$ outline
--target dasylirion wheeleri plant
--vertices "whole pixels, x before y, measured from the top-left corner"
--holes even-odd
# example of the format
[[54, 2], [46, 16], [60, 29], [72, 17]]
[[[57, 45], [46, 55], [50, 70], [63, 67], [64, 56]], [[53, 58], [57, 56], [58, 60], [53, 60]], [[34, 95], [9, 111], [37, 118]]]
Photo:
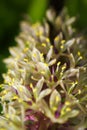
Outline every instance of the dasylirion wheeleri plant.
[[32, 24], [27, 21], [21, 22], [21, 31], [18, 37], [16, 37], [17, 45], [9, 48], [10, 54], [9, 58], [5, 59], [4, 61], [6, 64], [8, 70], [6, 74], [3, 74], [4, 79], [4, 83], [0, 85], [2, 90], [0, 93], [0, 102], [2, 106], [2, 111], [0, 115], [0, 130], [80, 130], [84, 130], [87, 126], [86, 124], [87, 120], [87, 56], [86, 51], [87, 51], [86, 47], [87, 41], [85, 37], [77, 35], [76, 30], [72, 27], [72, 23], [75, 21], [75, 17], [71, 18], [66, 14], [64, 9], [57, 17], [53, 10], [48, 10], [46, 15], [46, 19], [42, 23], [38, 22], [39, 23]]

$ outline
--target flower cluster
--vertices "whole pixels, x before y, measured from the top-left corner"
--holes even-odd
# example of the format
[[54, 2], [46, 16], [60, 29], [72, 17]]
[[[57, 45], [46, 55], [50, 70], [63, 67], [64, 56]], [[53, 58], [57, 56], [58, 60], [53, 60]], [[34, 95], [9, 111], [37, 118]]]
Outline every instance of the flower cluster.
[[71, 126], [78, 126], [79, 124], [83, 126], [86, 122], [87, 116], [87, 74], [87, 70], [86, 62], [87, 64], [86, 55], [86, 39], [75, 34], [75, 29], [72, 28], [72, 24], [75, 18], [70, 18], [66, 15], [65, 15], [64, 11], [58, 16], [52, 11], [47, 11], [47, 20], [42, 23], [31, 24], [27, 22], [21, 22], [21, 31], [19, 35], [16, 39], [18, 44], [14, 47], [9, 48], [11, 56], [4, 60], [7, 66], [8, 70], [6, 74], [3, 74], [4, 79], [4, 83], [0, 86], [2, 90], [0, 94], [1, 102], [3, 109], [0, 116], [0, 130], [57, 130], [67, 126], [67, 130]]

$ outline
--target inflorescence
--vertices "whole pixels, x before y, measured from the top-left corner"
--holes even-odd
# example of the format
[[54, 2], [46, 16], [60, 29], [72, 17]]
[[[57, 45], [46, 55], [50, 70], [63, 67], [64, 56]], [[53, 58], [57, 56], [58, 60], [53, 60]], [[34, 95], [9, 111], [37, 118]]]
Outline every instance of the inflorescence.
[[76, 126], [85, 124], [87, 120], [87, 65], [86, 67], [87, 62], [86, 57], [87, 59], [86, 52], [86, 41], [84, 37], [76, 35], [75, 29], [72, 28], [72, 24], [75, 18], [70, 18], [66, 15], [65, 15], [64, 11], [58, 15], [57, 17], [55, 13], [51, 13], [51, 11], [47, 11], [47, 19], [42, 23], [31, 24], [28, 22], [21, 22], [21, 31], [19, 35], [16, 39], [18, 44], [16, 46], [9, 49], [11, 54], [8, 58], [4, 60], [7, 66], [8, 70], [6, 74], [3, 74], [4, 79], [4, 83], [0, 86], [2, 90], [0, 94], [0, 101], [3, 108], [0, 117], [0, 130], [58, 130], [67, 125], [67, 129], [71, 126]]

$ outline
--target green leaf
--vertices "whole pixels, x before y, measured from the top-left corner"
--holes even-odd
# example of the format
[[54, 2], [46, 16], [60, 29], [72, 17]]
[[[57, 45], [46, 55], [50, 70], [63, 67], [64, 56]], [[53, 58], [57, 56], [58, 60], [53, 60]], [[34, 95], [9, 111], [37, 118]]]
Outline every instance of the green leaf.
[[29, 16], [31, 17], [33, 22], [35, 22], [39, 20], [43, 20], [42, 19], [45, 14], [46, 9], [47, 7], [48, 1], [46, 0], [33, 0], [30, 7], [29, 8], [28, 13], [29, 11]]
[[[87, 14], [87, 0], [72, 0], [74, 1], [70, 0], [66, 0], [65, 2], [66, 6], [68, 9], [69, 15], [72, 16], [76, 16], [77, 18], [76, 25], [79, 29], [83, 29], [84, 27], [84, 30], [86, 26], [87, 28], [87, 16], [86, 18]], [[81, 30], [80, 31], [81, 33]]]

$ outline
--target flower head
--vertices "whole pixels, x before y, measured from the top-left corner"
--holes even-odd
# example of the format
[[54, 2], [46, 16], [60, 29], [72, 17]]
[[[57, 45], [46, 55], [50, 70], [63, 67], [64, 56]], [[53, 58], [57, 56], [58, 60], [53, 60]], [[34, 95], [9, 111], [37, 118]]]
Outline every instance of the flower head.
[[[69, 126], [73, 121], [75, 119], [81, 121], [81, 119], [85, 120], [87, 115], [87, 94], [86, 96], [87, 90], [87, 82], [86, 51], [85, 46], [86, 40], [82, 37], [75, 37], [74, 30], [71, 25], [74, 18], [68, 19], [63, 11], [57, 18], [55, 15], [50, 20], [49, 17], [50, 12], [47, 13], [48, 20], [43, 23], [44, 24], [39, 23], [33, 24], [33, 25], [27, 22], [21, 22], [21, 32], [16, 39], [18, 45], [9, 49], [11, 54], [9, 58], [5, 60], [8, 69], [7, 73], [3, 75], [4, 77], [4, 84], [0, 86], [3, 88], [1, 95], [1, 103], [3, 107], [2, 116], [0, 116], [0, 120], [1, 124], [0, 128], [7, 130], [13, 129], [14, 130], [23, 130], [27, 129], [32, 130], [48, 130], [52, 125], [55, 129], [68, 122]], [[78, 125], [78, 121], [77, 122], [76, 126]]]

